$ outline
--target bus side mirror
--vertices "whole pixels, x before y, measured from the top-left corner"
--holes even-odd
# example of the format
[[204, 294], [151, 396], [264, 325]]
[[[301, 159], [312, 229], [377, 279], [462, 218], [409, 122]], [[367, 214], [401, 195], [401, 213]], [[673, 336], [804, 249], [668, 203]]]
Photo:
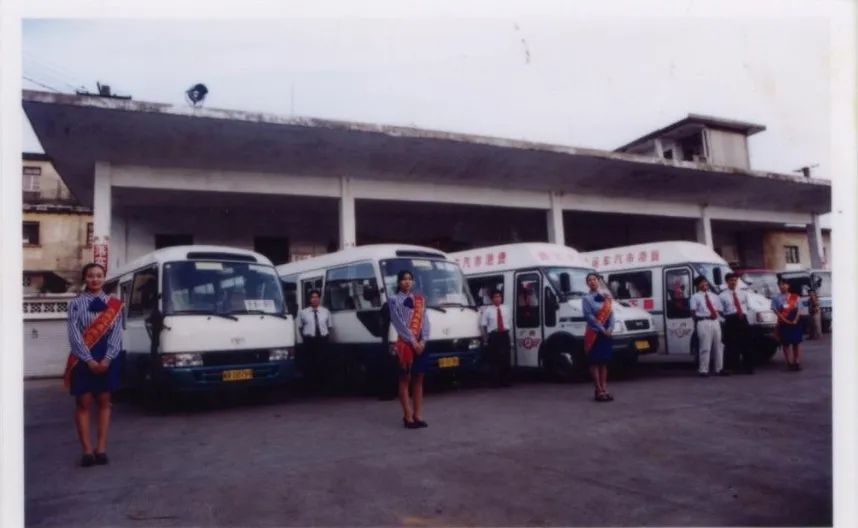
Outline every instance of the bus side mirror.
[[560, 285], [562, 293], [569, 293], [571, 290], [571, 281], [569, 273], [564, 272], [559, 275]]
[[814, 276], [813, 279], [814, 289], [819, 289], [821, 286], [823, 281], [822, 277], [818, 276]]
[[722, 272], [721, 269], [716, 267], [713, 271], [713, 275], [714, 281], [716, 285], [720, 286], [723, 282]]

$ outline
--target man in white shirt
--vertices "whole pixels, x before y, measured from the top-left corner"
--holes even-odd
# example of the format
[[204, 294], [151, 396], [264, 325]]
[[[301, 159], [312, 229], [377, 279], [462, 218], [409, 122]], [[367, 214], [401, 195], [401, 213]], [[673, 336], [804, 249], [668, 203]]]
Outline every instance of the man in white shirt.
[[318, 389], [323, 380], [328, 360], [326, 353], [327, 344], [332, 326], [331, 315], [327, 308], [320, 306], [321, 293], [317, 290], [312, 290], [309, 294], [309, 305], [299, 313], [298, 322], [298, 329], [303, 339], [303, 352], [304, 358], [302, 362], [309, 381], [313, 387]]
[[[739, 277], [734, 273], [728, 273], [726, 277], [727, 289], [723, 290], [719, 296], [723, 304], [725, 321], [724, 328], [724, 343], [726, 362], [728, 367], [742, 373], [753, 374], [753, 354], [750, 325], [747, 319], [748, 307], [748, 292], [737, 288]], [[740, 356], [742, 366], [740, 370]]]
[[715, 372], [722, 376], [730, 374], [723, 367], [723, 353], [721, 339], [721, 329], [718, 315], [723, 311], [723, 305], [720, 298], [709, 290], [708, 281], [702, 276], [698, 276], [693, 283], [698, 290], [690, 299], [690, 308], [696, 324], [696, 330], [698, 339], [699, 365], [698, 376], [705, 377], [709, 376], [710, 354], [714, 356]]
[[509, 325], [513, 323], [509, 310], [503, 303], [503, 295], [498, 289], [491, 294], [492, 304], [486, 307], [481, 315], [480, 324], [486, 356], [493, 369], [493, 376], [497, 385], [510, 386], [511, 363], [510, 352], [510, 338]]

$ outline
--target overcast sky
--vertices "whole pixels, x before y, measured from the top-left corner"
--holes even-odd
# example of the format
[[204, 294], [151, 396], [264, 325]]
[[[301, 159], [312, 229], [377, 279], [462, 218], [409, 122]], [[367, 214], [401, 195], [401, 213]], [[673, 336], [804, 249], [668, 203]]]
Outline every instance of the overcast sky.
[[[764, 124], [768, 130], [751, 137], [751, 162], [754, 169], [790, 172], [805, 164], [820, 163], [815, 175], [828, 178], [829, 132], [829, 36], [826, 18], [661, 18], [577, 18], [534, 16], [498, 19], [383, 20], [379, 19], [309, 19], [209, 21], [25, 20], [23, 28], [23, 76], [66, 93], [83, 84], [93, 91], [97, 80], [135, 99], [184, 105], [184, 90], [200, 81], [210, 89], [206, 106], [345, 120], [404, 125], [609, 150], [694, 112]], [[25, 124], [24, 150], [42, 151], [32, 132]], [[48, 90], [26, 79], [24, 88]]]

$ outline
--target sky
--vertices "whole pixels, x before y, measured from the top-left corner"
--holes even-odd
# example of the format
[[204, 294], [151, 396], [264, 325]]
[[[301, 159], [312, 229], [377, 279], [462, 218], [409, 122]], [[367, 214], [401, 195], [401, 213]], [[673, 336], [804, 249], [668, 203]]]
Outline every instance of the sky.
[[[815, 163], [814, 177], [830, 177], [829, 27], [826, 18], [581, 17], [529, 15], [479, 19], [443, 17], [431, 19], [303, 18], [252, 20], [187, 20], [25, 19], [22, 34], [24, 88], [68, 92], [82, 86], [94, 92], [96, 80], [110, 85], [115, 93], [130, 94], [134, 99], [185, 105], [184, 91], [199, 81], [209, 88], [205, 106], [322, 118], [408, 126], [611, 150], [693, 112], [762, 124], [768, 129], [750, 138], [752, 169], [788, 172]], [[26, 122], [23, 147], [29, 151], [42, 151]]]

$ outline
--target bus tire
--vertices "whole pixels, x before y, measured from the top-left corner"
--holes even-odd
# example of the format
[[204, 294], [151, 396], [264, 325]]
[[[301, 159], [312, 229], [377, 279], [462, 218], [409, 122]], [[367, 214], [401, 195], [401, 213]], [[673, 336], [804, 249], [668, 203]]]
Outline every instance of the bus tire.
[[586, 368], [586, 358], [580, 344], [570, 338], [560, 338], [546, 343], [542, 356], [542, 362], [546, 372], [551, 379], [560, 382], [570, 382], [581, 378]]
[[769, 362], [775, 355], [779, 346], [777, 342], [773, 340], [765, 340], [754, 347], [754, 354], [753, 358], [756, 365], [761, 365]]

